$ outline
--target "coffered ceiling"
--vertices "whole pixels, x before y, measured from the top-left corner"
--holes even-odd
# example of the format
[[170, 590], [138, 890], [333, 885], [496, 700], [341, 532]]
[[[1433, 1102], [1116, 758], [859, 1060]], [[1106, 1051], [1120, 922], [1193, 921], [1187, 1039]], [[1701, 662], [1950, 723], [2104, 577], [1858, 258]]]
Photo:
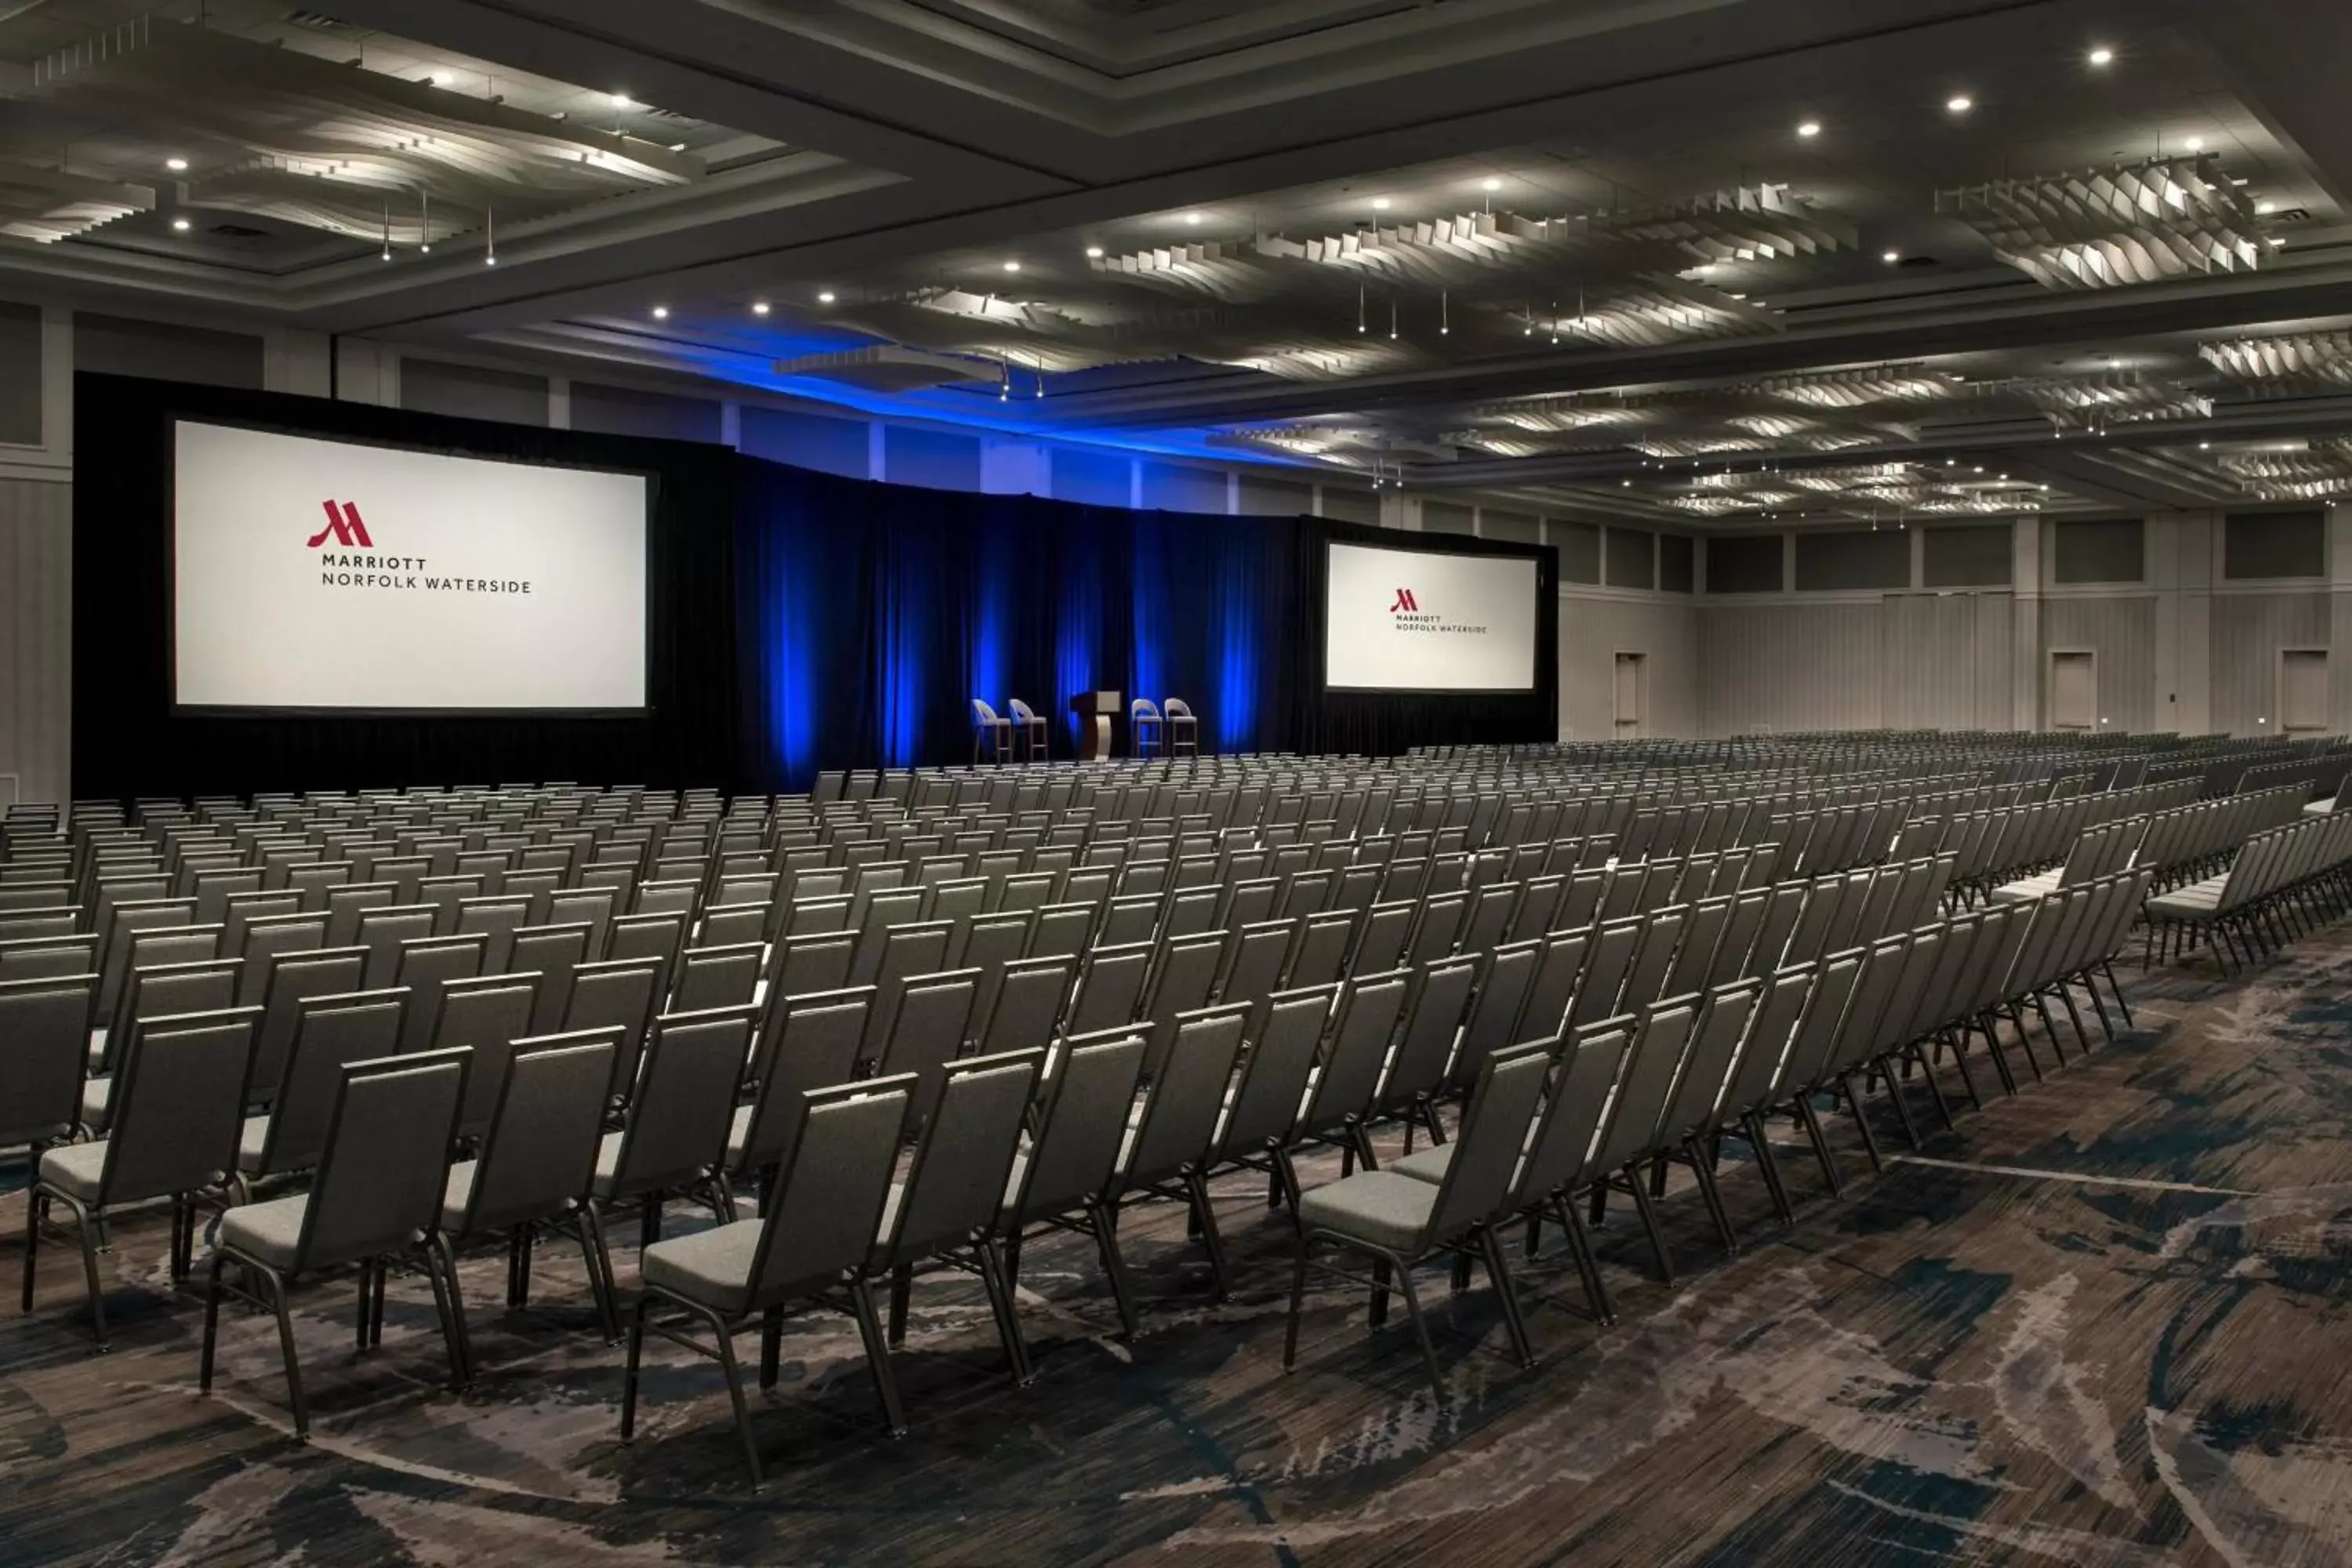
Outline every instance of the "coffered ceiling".
[[717, 379], [796, 397], [1083, 439], [1147, 443], [1708, 528], [1799, 518], [1882, 518], [2303, 501], [2352, 490], [2352, 142], [2332, 61], [2352, 57], [2352, 14], [2321, 0], [318, 0], [307, 10], [249, 0], [0, 0], [0, 268], [72, 289], [426, 345]]

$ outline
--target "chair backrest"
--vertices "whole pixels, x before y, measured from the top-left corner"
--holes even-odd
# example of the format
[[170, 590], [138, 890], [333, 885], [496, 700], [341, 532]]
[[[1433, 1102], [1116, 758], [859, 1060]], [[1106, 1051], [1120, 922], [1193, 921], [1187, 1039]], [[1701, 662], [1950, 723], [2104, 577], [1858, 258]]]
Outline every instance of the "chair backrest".
[[481, 975], [488, 938], [478, 933], [412, 940], [402, 942], [391, 983], [411, 992], [400, 1047], [404, 1053], [452, 1043], [435, 1039], [446, 986], [455, 982]]
[[141, 1201], [219, 1184], [234, 1171], [259, 1012], [249, 1006], [145, 1021], [128, 1041], [110, 1106], [110, 1126], [100, 1184], [100, 1205]]
[[1749, 976], [1706, 993], [1683, 1067], [1657, 1127], [1660, 1144], [1670, 1147], [1712, 1125], [1714, 1110], [1728, 1087], [1731, 1073], [1765, 989], [1761, 980]]
[[[606, 1092], [619, 1048], [618, 1029], [607, 1027], [513, 1042], [501, 1074], [470, 1188], [458, 1236], [558, 1217], [588, 1194], [603, 1132]], [[478, 1054], [468, 1075], [480, 1075], [484, 1064]], [[469, 1080], [467, 1101], [477, 1099]]]
[[908, 977], [879, 987], [877, 1005], [868, 1021], [864, 1054], [877, 1061], [883, 1075], [915, 1074], [919, 1079], [908, 1114], [911, 1126], [928, 1122], [947, 1068], [961, 1049], [979, 990], [981, 972], [966, 969]]
[[1759, 1109], [1766, 1100], [1790, 1047], [1808, 1000], [1819, 979], [1820, 966], [1809, 962], [1780, 969], [1767, 984], [1723, 1096], [1718, 1121], [1727, 1121]]
[[1825, 957], [1818, 962], [1817, 978], [1769, 1097], [1776, 1101], [1814, 1082], [1829, 1058], [1868, 954], [1866, 950], [1856, 948]]
[[1170, 719], [1190, 719], [1195, 716], [1183, 700], [1172, 697], [1162, 699], [1160, 705], [1161, 712]]
[[649, 956], [618, 957], [580, 964], [573, 969], [571, 992], [561, 1021], [563, 1034], [610, 1027], [619, 1029], [618, 1045], [612, 1060], [613, 1074], [607, 1095], [615, 1102], [625, 1100], [634, 1088], [646, 1027], [652, 1016], [666, 970], [664, 958]]
[[679, 954], [674, 991], [668, 1004], [670, 1011], [683, 1013], [748, 1005], [753, 1000], [761, 969], [763, 948], [757, 941], [719, 947], [688, 948]]
[[1120, 947], [1097, 947], [1087, 950], [1081, 960], [1076, 993], [1062, 1025], [1063, 1033], [1074, 1035], [1131, 1024], [1135, 1019], [1152, 951], [1150, 942], [1138, 942]]
[[1344, 986], [1313, 1087], [1296, 1130], [1298, 1136], [1328, 1134], [1370, 1111], [1412, 983], [1412, 973], [1402, 970], [1353, 979]]
[[387, 989], [309, 997], [300, 1004], [282, 1085], [270, 1112], [256, 1175], [314, 1167], [324, 1146], [342, 1072], [352, 1063], [396, 1055], [408, 995], [404, 990]]
[[[1579, 976], [1567, 1021], [1571, 1029], [1618, 1013], [1618, 1001], [1624, 992], [1626, 974], [1641, 944], [1646, 916], [1631, 915], [1601, 922], [1593, 929], [1582, 970]], [[1633, 998], [1625, 1010], [1635, 1011], [1648, 999]]]
[[786, 1142], [798, 1118], [801, 1096], [810, 1090], [848, 1082], [856, 1076], [858, 1056], [875, 999], [875, 988], [866, 986], [779, 998], [768, 1004], [767, 1019], [753, 1071], [759, 1079], [752, 1114], [734, 1163], [739, 1170], [760, 1171], [779, 1163], [789, 1152]]
[[[478, 1137], [488, 1131], [508, 1079], [507, 1064], [518, 1042], [529, 1037], [538, 983], [538, 976], [527, 973], [472, 977], [446, 983], [429, 1047], [435, 1049], [467, 1048], [473, 1053], [459, 1124], [460, 1136]], [[414, 1048], [415, 1030], [403, 1024], [404, 1052]]]
[[1672, 1085], [1685, 1056], [1702, 999], [1687, 996], [1664, 1000], [1644, 1009], [1609, 1118], [1599, 1163], [1601, 1170], [1612, 1170], [1654, 1150], [1656, 1128]]
[[1631, 1042], [1640, 1024], [1632, 1015], [1596, 1022], [1574, 1032], [1562, 1057], [1544, 1116], [1528, 1152], [1517, 1195], [1522, 1204], [1536, 1204], [1586, 1178], [1589, 1159], [1598, 1152], [1599, 1134]]
[[1141, 1011], [1148, 1020], [1149, 1042], [1145, 1068], [1146, 1076], [1155, 1076], [1173, 1040], [1175, 1017], [1204, 1007], [1211, 999], [1227, 934], [1220, 930], [1165, 940], [1160, 945]]
[[[1466, 954], [1433, 962], [1414, 972], [1405, 1006], [1405, 1022], [1378, 1092], [1376, 1110], [1385, 1115], [1402, 1114], [1438, 1093], [1447, 1077], [1449, 1058], [1454, 1058], [1456, 1038], [1482, 966], [1483, 955]], [[1475, 1077], [1480, 1064], [1469, 1063], [1454, 1068], [1464, 1079]]]
[[369, 955], [363, 984], [369, 989], [380, 989], [394, 984], [404, 943], [434, 936], [436, 911], [429, 905], [395, 905], [366, 909], [360, 915], [352, 942], [366, 949]]
[[1434, 1199], [1425, 1242], [1455, 1235], [1498, 1217], [1509, 1205], [1515, 1191], [1514, 1176], [1553, 1062], [1554, 1042], [1546, 1041], [1507, 1047], [1483, 1064], [1463, 1117], [1458, 1140]]
[[1075, 961], [1067, 957], [1021, 960], [1004, 966], [979, 1039], [982, 1055], [1045, 1044], [1054, 1035], [1069, 986]]
[[656, 1019], [646, 1044], [642, 1076], [625, 1121], [608, 1195], [616, 1200], [688, 1185], [724, 1164], [736, 1097], [757, 1020], [754, 1009], [745, 1006], [688, 1014], [667, 1014]]
[[944, 1248], [963, 1244], [996, 1224], [1019, 1150], [1024, 1121], [1045, 1057], [1043, 1048], [1030, 1047], [956, 1063], [945, 1072], [933, 1113], [918, 1142], [888, 1235], [877, 1239], [871, 1266], [878, 1272], [900, 1262], [914, 1263]]
[[508, 969], [514, 973], [536, 973], [541, 977], [534, 1009], [532, 1031], [539, 1034], [554, 1033], [566, 1015], [575, 969], [588, 958], [589, 928], [583, 923], [521, 927], [515, 931], [509, 948]]
[[[237, 951], [246, 962], [239, 980], [239, 1005], [265, 1004], [271, 969], [282, 954], [320, 951], [325, 944], [326, 919], [322, 913], [297, 913], [254, 919], [245, 925]], [[230, 929], [234, 928], [235, 915], [232, 910]]]
[[1012, 1208], [1013, 1223], [1065, 1213], [1095, 1197], [1107, 1187], [1127, 1130], [1127, 1114], [1134, 1100], [1145, 1047], [1141, 1035], [1129, 1034], [1119, 1038], [1067, 1044], [1041, 1117]]
[[142, 1018], [220, 1010], [235, 1005], [242, 961], [232, 959], [215, 959], [186, 963], [174, 963], [134, 969], [129, 974], [122, 994], [117, 1032], [109, 1045], [118, 1045]]
[[1250, 1005], [1253, 1038], [1220, 1140], [1220, 1158], [1243, 1153], [1255, 1154], [1290, 1133], [1306, 1091], [1338, 986], [1320, 986], [1271, 995]]
[[353, 1065], [340, 1074], [316, 1180], [306, 1204], [292, 1273], [395, 1251], [404, 1251], [439, 1224], [457, 1120], [464, 1097], [468, 1055], [461, 1050], [428, 1052]]
[[98, 975], [91, 973], [0, 981], [0, 1147], [53, 1142], [68, 1134], [79, 1116], [81, 1089], [87, 1067], [90, 1016], [98, 990]]
[[872, 1253], [892, 1184], [912, 1081], [903, 1078], [884, 1078], [806, 1092], [801, 1097], [785, 1142], [790, 1151], [765, 1211], [750, 1279], [750, 1308], [756, 1309], [834, 1286], [849, 1271], [863, 1268]]
[[1240, 1053], [1250, 1005], [1235, 1004], [1176, 1015], [1170, 1044], [1159, 1062], [1137, 1123], [1133, 1143], [1111, 1195], [1172, 1181], [1189, 1167], [1204, 1166], [1211, 1156], [1216, 1128]]
[[1001, 721], [992, 705], [983, 699], [975, 697], [971, 700], [973, 719], [976, 724], [985, 726], [995, 725]]
[[1160, 711], [1150, 699], [1138, 697], [1130, 700], [1130, 721], [1139, 719], [1148, 722], [1158, 721], [1161, 716]]
[[268, 963], [261, 1004], [263, 1011], [252, 1068], [254, 1100], [268, 1104], [278, 1099], [303, 1005], [310, 997], [352, 994], [361, 991], [366, 961], [365, 949], [348, 947], [288, 953]]

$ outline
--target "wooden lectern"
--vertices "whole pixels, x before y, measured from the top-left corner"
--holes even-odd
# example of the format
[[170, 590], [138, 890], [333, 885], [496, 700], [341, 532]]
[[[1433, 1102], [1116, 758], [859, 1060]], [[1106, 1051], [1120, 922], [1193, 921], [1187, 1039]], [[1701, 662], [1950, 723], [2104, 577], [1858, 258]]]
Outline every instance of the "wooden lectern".
[[1090, 762], [1108, 760], [1112, 755], [1112, 720], [1121, 710], [1121, 693], [1115, 691], [1091, 691], [1076, 694], [1070, 699], [1071, 710], [1080, 719], [1080, 759]]

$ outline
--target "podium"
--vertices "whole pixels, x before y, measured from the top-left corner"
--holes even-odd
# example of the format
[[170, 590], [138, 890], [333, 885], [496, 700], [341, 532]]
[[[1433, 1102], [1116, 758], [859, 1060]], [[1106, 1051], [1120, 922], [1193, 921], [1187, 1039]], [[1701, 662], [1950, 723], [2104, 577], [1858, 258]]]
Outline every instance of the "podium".
[[1079, 758], [1088, 762], [1109, 760], [1112, 755], [1112, 719], [1120, 711], [1121, 693], [1115, 691], [1089, 691], [1075, 695], [1069, 700], [1070, 709], [1080, 720]]

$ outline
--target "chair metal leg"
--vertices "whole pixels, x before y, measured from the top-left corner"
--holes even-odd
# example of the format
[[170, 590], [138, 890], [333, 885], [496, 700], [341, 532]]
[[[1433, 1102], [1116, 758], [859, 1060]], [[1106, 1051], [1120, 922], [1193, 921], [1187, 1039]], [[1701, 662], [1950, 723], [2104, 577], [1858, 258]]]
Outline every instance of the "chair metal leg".
[[[1942, 1043], [1949, 1049], [1952, 1059], [1963, 1080], [1964, 1089], [1969, 1099], [1973, 1110], [1982, 1110], [1982, 1101], [1973, 1077], [1973, 1072], [1967, 1060], [1965, 1027], [1955, 1034], [1948, 1035]], [[1930, 1055], [1930, 1076], [1933, 1076], [1932, 1049]]]
[[635, 1306], [627, 1343], [622, 1405], [620, 1415], [621, 1439], [625, 1444], [633, 1440], [635, 1409], [638, 1392], [639, 1373], [647, 1315], [650, 1306], [650, 1299], [641, 1294]]
[[869, 1280], [862, 1277], [851, 1279], [849, 1292], [867, 1357], [869, 1367], [892, 1436], [903, 1438], [908, 1429], [898, 1389], [888, 1345], [885, 1342], [877, 1319]]
[[[452, 1365], [452, 1389], [462, 1391], [472, 1383], [474, 1373], [471, 1342], [458, 1279], [455, 1247], [446, 1234], [436, 1232], [428, 1243], [428, 1262], [436, 1281], [436, 1304], [442, 1313], [442, 1327]], [[379, 1260], [377, 1315], [380, 1331], [383, 1284], [383, 1263]]]
[[1391, 1268], [1386, 1257], [1376, 1258], [1371, 1267], [1372, 1282], [1368, 1301], [1368, 1326], [1376, 1330], [1385, 1325], [1390, 1290]]
[[1123, 1337], [1131, 1342], [1139, 1333], [1138, 1321], [1123, 1260], [1118, 1244], [1114, 1221], [1116, 1211], [1097, 1203], [1088, 1204], [1087, 1211], [1122, 1326]]
[[1641, 1179], [1639, 1165], [1638, 1162], [1627, 1164], [1624, 1173], [1641, 1221], [1646, 1232], [1664, 1282], [1670, 1288], [1675, 1284], [1675, 1276], [1669, 1248], [1654, 1200]]
[[1701, 1195], [1727, 1254], [1736, 1256], [1739, 1250], [1738, 1239], [1722, 1198], [1719, 1184], [1709, 1161], [1705, 1158], [1698, 1136], [1685, 1141], [1685, 1151], [1691, 1163]]
[[575, 1227], [599, 1322], [608, 1345], [617, 1344], [620, 1338], [617, 1312], [601, 1261], [601, 1244], [598, 1239], [592, 1210], [583, 1209], [577, 1219]]
[[1843, 1179], [1810, 1094], [1801, 1094], [1795, 1103], [1799, 1118], [1806, 1131], [1832, 1196], [1843, 1197]]
[[98, 1258], [98, 1242], [92, 1215], [79, 1200], [61, 1196], [61, 1200], [74, 1216], [82, 1256], [89, 1306], [99, 1352], [110, 1351]]
[[1777, 1217], [1783, 1226], [1794, 1226], [1795, 1216], [1775, 1152], [1765, 1134], [1762, 1117], [1752, 1112], [1739, 1120], [1742, 1131], [1753, 1152]]
[[1024, 1388], [1034, 1382], [1035, 1374], [1019, 1325], [1013, 1285], [1013, 1263], [1010, 1254], [1001, 1249], [995, 1238], [982, 1239], [978, 1247], [982, 1273], [1015, 1384]]
[[1230, 1275], [1221, 1237], [1211, 1203], [1204, 1174], [1196, 1169], [1188, 1171], [1184, 1176], [1193, 1224], [1208, 1255], [1215, 1288], [1216, 1299], [1223, 1302], [1230, 1297]]
[[1396, 1279], [1421, 1354], [1431, 1379], [1437, 1400], [1442, 1404], [1445, 1402], [1448, 1392], [1435, 1356], [1417, 1292], [1412, 1281], [1410, 1266], [1399, 1258], [1396, 1264]]
[[1840, 1082], [1854, 1120], [1874, 1173], [1884, 1173], [1883, 1157], [1868, 1117], [1863, 1096], [1854, 1080], [1855, 1075], [1849, 1073]]
[[1477, 1237], [1492, 1287], [1496, 1293], [1504, 1315], [1507, 1330], [1523, 1369], [1532, 1369], [1537, 1362], [1500, 1238], [1491, 1226], [1481, 1226]]
[[761, 1319], [761, 1347], [759, 1385], [763, 1390], [772, 1389], [779, 1380], [783, 1309], [780, 1303], [766, 1310]]
[[593, 1203], [583, 1205], [583, 1217], [588, 1238], [583, 1244], [592, 1249], [591, 1268], [600, 1288], [609, 1342], [617, 1344], [621, 1336], [618, 1321], [619, 1300], [616, 1279], [612, 1263], [609, 1244], [601, 1212]]
[[26, 1245], [23, 1260], [21, 1310], [28, 1314], [33, 1310], [35, 1296], [36, 1258], [43, 1227], [48, 1222], [49, 1197], [37, 1187], [27, 1193]]
[[887, 1300], [887, 1343], [896, 1348], [904, 1343], [910, 1300], [912, 1268], [911, 1264], [901, 1264], [891, 1270]]
[[277, 1270], [257, 1264], [249, 1266], [254, 1275], [268, 1282], [278, 1325], [283, 1360], [298, 1442], [308, 1444], [309, 1420], [290, 1317], [288, 1283]]
[[2103, 961], [2098, 967], [2104, 973], [2114, 994], [2121, 1016], [2126, 1029], [2136, 1028], [2132, 1014], [2119, 983], [2114, 973], [2111, 961]]
[[1601, 1274], [1589, 1236], [1571, 1199], [1565, 1193], [1556, 1200], [1555, 1211], [1567, 1238], [1589, 1302], [1597, 1320], [1605, 1326], [1615, 1321], [1613, 1305]]
[[209, 1261], [204, 1326], [199, 1367], [199, 1393], [209, 1394], [213, 1384], [216, 1348], [224, 1255], [215, 1251]]
[[1303, 1231], [1298, 1235], [1286, 1317], [1286, 1331], [1282, 1365], [1286, 1373], [1296, 1366], [1299, 1322], [1301, 1316], [1311, 1237]]
[[754, 1490], [764, 1487], [764, 1475], [756, 1437], [729, 1325], [718, 1314], [698, 1309], [698, 1312], [711, 1327], [715, 1336], [717, 1355], [725, 1379], [745, 1452]]

